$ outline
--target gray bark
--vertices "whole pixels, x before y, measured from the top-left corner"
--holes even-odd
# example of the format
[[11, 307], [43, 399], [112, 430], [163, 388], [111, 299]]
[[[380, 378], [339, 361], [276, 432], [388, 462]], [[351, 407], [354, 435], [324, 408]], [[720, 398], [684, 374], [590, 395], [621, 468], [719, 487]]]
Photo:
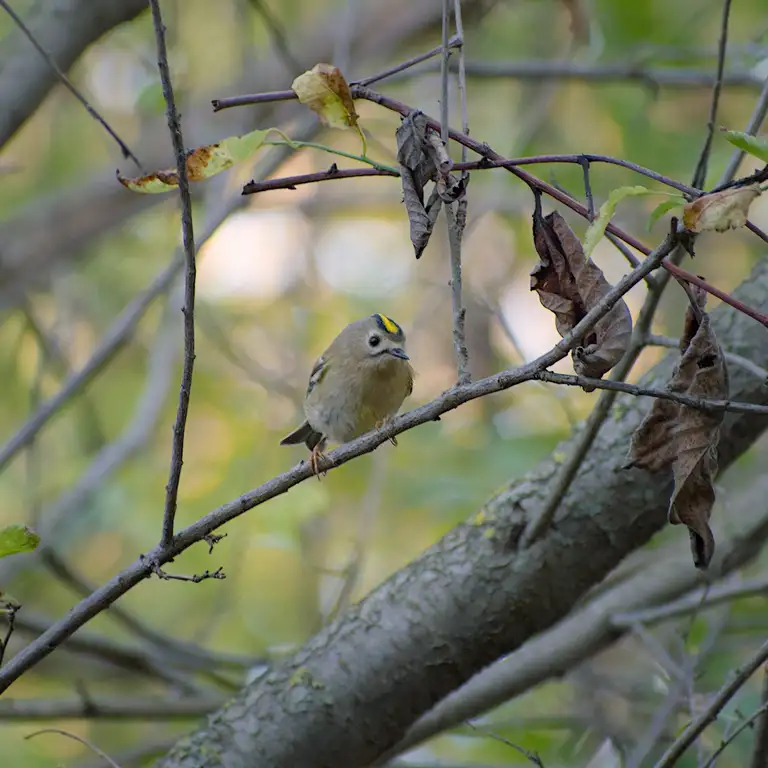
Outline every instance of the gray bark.
[[[25, 19], [25, 23], [41, 46], [53, 59], [62, 71], [66, 72], [89, 46], [114, 27], [137, 16], [148, 7], [146, 0], [46, 0], [32, 18]], [[9, 35], [0, 42], [0, 104], [4, 105], [0, 113], [0, 148], [4, 145], [34, 112], [58, 80], [55, 72], [19, 29], [14, 28]]]
[[[631, 435], [649, 406], [647, 399], [621, 396], [561, 506], [553, 527], [528, 550], [518, 551], [515, 543], [529, 518], [543, 502], [557, 465], [550, 459], [501, 494], [370, 594], [365, 600], [318, 633], [297, 654], [247, 687], [195, 733], [179, 742], [159, 764], [164, 768], [351, 768], [368, 765], [399, 741], [417, 718], [491, 662], [513, 650], [566, 615], [585, 592], [604, 577], [626, 555], [646, 543], [665, 524], [672, 477], [654, 477], [642, 470], [622, 470]], [[713, 312], [714, 328], [726, 349], [757, 361], [768, 359], [768, 331], [752, 320], [723, 306]], [[721, 470], [734, 461], [768, 427], [768, 417], [726, 415], [719, 449]], [[730, 366], [731, 399], [768, 404], [768, 390], [759, 378], [737, 366]], [[763, 259], [736, 293], [741, 300], [764, 311], [768, 308], [768, 260]], [[663, 387], [671, 374], [673, 354], [646, 375], [644, 383]], [[678, 535], [687, 538], [687, 530], [680, 526]], [[568, 452], [568, 441], [557, 452]]]

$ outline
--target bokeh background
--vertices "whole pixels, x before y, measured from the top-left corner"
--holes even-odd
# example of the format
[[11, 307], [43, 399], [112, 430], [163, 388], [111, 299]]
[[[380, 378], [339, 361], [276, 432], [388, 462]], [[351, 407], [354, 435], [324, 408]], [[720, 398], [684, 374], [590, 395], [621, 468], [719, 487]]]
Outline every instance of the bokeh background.
[[[151, 717], [23, 719], [0, 707], [0, 749], [3, 766], [95, 765], [90, 750], [54, 734], [24, 739], [40, 727], [54, 726], [88, 738], [126, 766], [147, 764], [202, 714], [266, 661], [279, 658], [478, 508], [490, 495], [547, 456], [593, 406], [597, 395], [530, 383], [454, 411], [331, 473], [322, 483], [311, 481], [230, 523], [211, 555], [202, 543], [177, 558], [171, 572], [190, 574], [223, 566], [227, 579], [196, 584], [149, 580], [119, 601], [128, 616], [103, 614], [81, 631], [86, 647], [65, 646], [13, 685], [6, 697], [55, 704], [66, 701], [177, 702]], [[404, 326], [418, 377], [409, 408], [432, 399], [454, 383], [447, 234], [442, 216], [423, 258], [414, 260], [398, 178], [347, 179], [241, 197], [244, 180], [360, 165], [322, 150], [265, 147], [253, 160], [193, 189], [198, 254], [197, 356], [176, 524], [182, 526], [293, 465], [306, 452], [277, 444], [301, 419], [301, 401], [312, 362], [345, 323], [377, 310]], [[471, 134], [509, 157], [548, 153], [597, 153], [622, 157], [689, 184], [705, 134], [721, 15], [720, 1], [464, 0]], [[115, 181], [115, 168], [130, 176], [136, 171], [71, 94], [59, 85], [0, 154], [0, 437], [4, 442], [85, 363], [179, 253], [178, 196], [135, 196]], [[71, 398], [0, 474], [0, 523], [27, 522], [43, 535], [44, 551], [0, 561], [0, 587], [23, 604], [9, 654], [67, 611], [90, 585], [101, 584], [159, 540], [181, 366], [182, 335], [179, 280], [167, 280], [93, 381]], [[188, 147], [276, 125], [289, 135], [355, 154], [361, 147], [356, 133], [322, 129], [312, 112], [295, 102], [211, 113], [211, 98], [288, 88], [296, 75], [322, 60], [339, 65], [351, 82], [440, 44], [440, 1], [169, 0], [163, 2], [173, 77]], [[493, 731], [540, 756], [545, 766], [617, 766], [615, 750], [636, 745], [663, 704], [671, 680], [658, 648], [634, 639], [502, 708], [482, 721]], [[530, 234], [531, 192], [503, 169], [472, 174], [464, 249], [464, 285], [472, 372], [478, 378], [534, 357], [557, 341], [553, 320], [529, 290], [529, 271], [536, 261]], [[146, 12], [93, 44], [71, 70], [70, 77], [149, 168], [173, 166], [150, 16]], [[706, 647], [689, 700], [669, 714], [670, 733], [683, 726], [698, 695], [712, 690], [765, 635], [765, 598], [756, 597], [704, 613], [690, 626], [665, 626], [655, 641], [684, 660]], [[743, 130], [768, 72], [768, 17], [762, 0], [742, 0], [733, 7], [719, 126]], [[525, 765], [526, 758], [498, 740], [465, 728], [437, 739], [408, 756], [414, 766]], [[700, 238], [694, 270], [725, 290], [737, 286], [766, 246], [742, 232]], [[375, 87], [434, 116], [439, 115], [438, 59]], [[371, 158], [393, 164], [398, 117], [372, 103], [357, 103]], [[730, 490], [750, 483], [765, 467], [765, 440], [726, 474], [716, 516], [733, 532], [739, 520], [726, 517]], [[648, 232], [648, 215], [661, 197], [622, 202], [616, 221], [652, 246], [663, 236], [664, 220]], [[613, 166], [594, 165], [591, 180], [598, 205], [618, 185], [654, 183]], [[685, 296], [672, 285], [656, 317], [654, 332], [678, 336]], [[547, 164], [531, 170], [584, 199], [580, 167]], [[628, 270], [620, 252], [603, 240], [593, 256], [612, 282]], [[714, 185], [733, 149], [716, 134], [708, 182]], [[725, 752], [718, 766], [745, 766], [751, 742], [748, 733]], [[192, 663], [172, 641], [193, 642], [214, 656]], [[743, 692], [738, 707], [750, 712], [760, 699], [758, 679]], [[758, 200], [751, 210], [754, 223], [768, 228], [768, 201]], [[664, 353], [648, 348], [632, 376], [636, 378]], [[710, 751], [737, 714], [701, 739]], [[16, 30], [0, 11], [0, 51]], [[15, 1], [21, 16], [40, 12], [42, 3]], [[646, 291], [641, 284], [627, 298], [635, 315]], [[650, 546], [684, 538], [685, 531], [671, 528]], [[459, 125], [458, 94], [452, 81], [451, 121]], [[542, 76], [553, 60], [563, 63], [559, 77]], [[585, 223], [562, 211], [579, 235]], [[699, 765], [695, 749], [679, 765]], [[746, 158], [739, 173], [758, 167]]]

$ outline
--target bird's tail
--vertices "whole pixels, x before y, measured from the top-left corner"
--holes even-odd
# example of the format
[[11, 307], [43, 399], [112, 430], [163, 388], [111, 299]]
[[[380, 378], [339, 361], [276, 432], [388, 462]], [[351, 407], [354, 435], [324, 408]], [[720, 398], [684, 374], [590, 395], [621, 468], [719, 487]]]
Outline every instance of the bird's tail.
[[323, 435], [313, 429], [306, 420], [295, 430], [280, 441], [280, 445], [289, 445], [305, 443], [308, 449], [313, 450], [323, 439]]

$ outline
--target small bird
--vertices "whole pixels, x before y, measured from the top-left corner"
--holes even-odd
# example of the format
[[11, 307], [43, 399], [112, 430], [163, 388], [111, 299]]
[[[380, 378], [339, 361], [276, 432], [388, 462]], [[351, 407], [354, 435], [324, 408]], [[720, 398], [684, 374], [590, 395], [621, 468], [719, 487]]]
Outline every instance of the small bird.
[[281, 441], [281, 445], [305, 443], [311, 452], [310, 464], [315, 475], [320, 474], [320, 462], [327, 440], [344, 444], [393, 418], [412, 389], [414, 373], [405, 350], [405, 334], [397, 323], [384, 314], [374, 314], [346, 326], [316, 362], [311, 371], [304, 404], [305, 422]]

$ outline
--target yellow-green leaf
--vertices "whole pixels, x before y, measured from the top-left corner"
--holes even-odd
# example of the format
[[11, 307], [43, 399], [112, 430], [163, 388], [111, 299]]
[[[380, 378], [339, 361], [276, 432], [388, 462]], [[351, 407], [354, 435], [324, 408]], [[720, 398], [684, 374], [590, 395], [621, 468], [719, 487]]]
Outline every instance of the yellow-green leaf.
[[[229, 137], [215, 144], [199, 147], [188, 152], [186, 160], [188, 178], [190, 182], [197, 182], [211, 177], [249, 158], [261, 147], [272, 128], [257, 130], [241, 136]], [[148, 194], [159, 194], [171, 191], [178, 187], [178, 175], [175, 169], [157, 171], [138, 178], [125, 178], [118, 172], [117, 177], [121, 184], [133, 191]]]
[[757, 137], [738, 131], [723, 130], [722, 132], [726, 139], [732, 144], [743, 151], [756, 157], [762, 161], [768, 164], [768, 136]]
[[585, 256], [588, 261], [597, 244], [603, 237], [607, 226], [614, 214], [617, 206], [624, 199], [629, 196], [655, 194], [657, 193], [642, 186], [631, 186], [614, 189], [610, 194], [608, 198], [600, 208], [597, 218], [590, 224], [585, 235], [583, 246]]
[[687, 201], [682, 195], [680, 197], [676, 196], [672, 199], [663, 201], [656, 206], [649, 216], [648, 229], [650, 231], [661, 216], [674, 209], [683, 207]]
[[687, 230], [698, 233], [706, 231], [714, 231], [721, 232], [742, 227], [746, 224], [751, 203], [761, 194], [760, 185], [756, 183], [747, 186], [730, 188], [702, 196], [686, 205], [683, 214], [683, 223]]
[[297, 95], [300, 102], [308, 106], [317, 113], [322, 123], [330, 127], [343, 129], [357, 126], [358, 117], [348, 84], [339, 69], [333, 65], [318, 63], [310, 70], [305, 72], [294, 80], [291, 87]]
[[23, 525], [10, 525], [0, 529], [0, 558], [17, 553], [34, 550], [40, 542], [40, 538], [35, 532]]

